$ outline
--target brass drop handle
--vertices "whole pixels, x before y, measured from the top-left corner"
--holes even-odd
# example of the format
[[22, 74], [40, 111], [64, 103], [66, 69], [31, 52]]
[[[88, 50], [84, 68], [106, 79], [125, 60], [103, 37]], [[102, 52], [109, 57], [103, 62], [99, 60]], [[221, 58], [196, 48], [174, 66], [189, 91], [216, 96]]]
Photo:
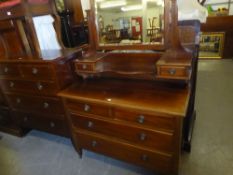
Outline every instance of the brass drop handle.
[[36, 75], [38, 73], [38, 69], [37, 68], [33, 68], [32, 70], [32, 74]]
[[17, 104], [21, 103], [21, 99], [19, 98], [16, 99]]
[[38, 90], [42, 90], [43, 89], [43, 85], [40, 83], [38, 83], [37, 86]]
[[91, 108], [89, 105], [85, 104], [84, 106], [84, 110], [85, 112], [89, 112]]
[[146, 134], [144, 133], [140, 133], [139, 135], [139, 139], [142, 141], [146, 140]]
[[148, 156], [145, 154], [144, 153], [141, 157], [141, 160], [144, 161], [148, 161]]
[[175, 75], [176, 73], [176, 69], [172, 68], [168, 70], [168, 71], [170, 75]]
[[10, 83], [10, 87], [13, 88], [15, 84], [13, 84], [15, 83], [11, 81]]
[[5, 73], [8, 73], [9, 70], [8, 67], [5, 67], [4, 70]]
[[89, 121], [87, 125], [88, 128], [93, 128], [94, 124], [93, 122]]
[[97, 146], [97, 142], [96, 141], [92, 141], [91, 145], [93, 146], [91, 147], [96, 147]]
[[46, 102], [45, 101], [43, 105], [46, 110], [49, 106], [50, 105]]
[[142, 115], [140, 115], [137, 120], [139, 122], [137, 123], [143, 124], [145, 121], [145, 117]]
[[55, 123], [54, 122], [50, 122], [50, 127], [53, 128], [55, 127]]
[[23, 121], [24, 119], [24, 122], [26, 122], [28, 121], [28, 117], [24, 117]]

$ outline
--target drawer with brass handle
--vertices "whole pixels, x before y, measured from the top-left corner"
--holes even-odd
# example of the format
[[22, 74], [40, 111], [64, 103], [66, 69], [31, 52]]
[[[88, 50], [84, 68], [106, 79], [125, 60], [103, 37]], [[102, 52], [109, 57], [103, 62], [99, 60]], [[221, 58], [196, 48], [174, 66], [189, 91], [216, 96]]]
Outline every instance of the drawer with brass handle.
[[175, 78], [180, 79], [189, 79], [191, 74], [190, 68], [185, 66], [160, 66], [158, 69], [158, 76], [161, 77], [159, 76], [166, 78], [166, 77], [168, 78], [177, 79]]
[[1, 63], [0, 66], [0, 76], [9, 77], [20, 77], [20, 72], [18, 67], [19, 66], [15, 64], [11, 64]]
[[48, 65], [40, 64], [25, 64], [27, 65], [22, 65], [21, 64], [20, 69], [24, 78], [29, 79], [44, 80], [54, 80], [55, 78], [55, 71], [54, 71], [52, 66]]
[[68, 110], [78, 113], [82, 113], [96, 115], [104, 117], [110, 117], [110, 108], [106, 106], [94, 104], [88, 103], [72, 100], [67, 99], [66, 102], [66, 103]]
[[173, 155], [171, 154], [165, 154], [158, 152], [145, 149], [141, 147], [133, 146], [135, 145], [125, 143], [115, 139], [113, 139], [96, 134], [92, 134], [92, 133], [79, 130], [77, 130], [75, 135], [77, 140], [77, 145], [78, 149], [82, 149], [82, 148], [102, 154], [113, 157], [117, 159], [125, 161], [139, 165], [144, 167], [150, 169], [163, 173], [171, 173], [172, 171], [172, 162]]
[[44, 131], [48, 131], [48, 132], [66, 136], [68, 135], [67, 126], [66, 122], [64, 122], [64, 116], [60, 115], [56, 115], [56, 117], [53, 116], [52, 119], [50, 115], [41, 114], [37, 114], [26, 112], [24, 112], [14, 111], [14, 118], [16, 122], [18, 125], [23, 127], [36, 129]]
[[168, 152], [172, 152], [174, 151], [172, 145], [172, 144], [174, 140], [173, 133], [167, 132], [161, 132], [159, 131], [146, 129], [141, 127], [137, 127], [123, 123], [124, 122], [117, 122], [110, 120], [105, 120], [99, 119], [92, 117], [85, 117], [71, 113], [70, 115], [72, 124], [75, 128], [89, 131], [116, 138], [124, 140], [128, 142], [132, 143], [153, 149], [156, 149], [162, 151]]
[[171, 130], [172, 132], [175, 128], [175, 118], [166, 116], [153, 115], [149, 115], [138, 111], [134, 111], [125, 109], [115, 108], [114, 113], [115, 118], [118, 120], [126, 121], [131, 122], [135, 124], [147, 127], [158, 129]]
[[15, 109], [27, 111], [31, 111], [39, 113], [50, 114], [55, 114], [53, 115], [60, 114], [64, 115], [64, 110], [63, 105], [60, 99], [58, 98], [43, 97], [31, 96], [25, 96], [17, 94], [8, 94], [6, 96], [12, 108]]
[[12, 80], [8, 80], [4, 79], [6, 80], [0, 80], [0, 81], [2, 85], [2, 89], [6, 92], [24, 92], [34, 94], [52, 95], [54, 95], [58, 92], [58, 88], [55, 82], [48, 82], [34, 81], [16, 80], [10, 79]]

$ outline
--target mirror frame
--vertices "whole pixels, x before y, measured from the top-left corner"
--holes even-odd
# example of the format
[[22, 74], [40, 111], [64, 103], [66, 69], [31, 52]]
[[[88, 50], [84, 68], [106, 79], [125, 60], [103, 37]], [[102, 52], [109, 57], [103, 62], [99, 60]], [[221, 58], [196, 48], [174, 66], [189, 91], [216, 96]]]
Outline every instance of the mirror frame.
[[104, 46], [100, 45], [99, 40], [98, 27], [98, 23], [96, 19], [95, 2], [95, 0], [90, 0], [90, 13], [89, 20], [89, 22], [93, 25], [89, 26], [90, 33], [92, 33], [94, 41], [91, 41], [95, 43], [96, 50], [152, 50], [163, 51], [167, 48], [169, 37], [169, 31], [168, 33], [169, 28], [169, 24], [171, 20], [171, 15], [169, 18], [169, 13], [171, 6], [171, 4], [170, 6], [172, 0], [164, 0], [164, 43], [160, 44], [132, 44], [112, 45], [106, 45]]

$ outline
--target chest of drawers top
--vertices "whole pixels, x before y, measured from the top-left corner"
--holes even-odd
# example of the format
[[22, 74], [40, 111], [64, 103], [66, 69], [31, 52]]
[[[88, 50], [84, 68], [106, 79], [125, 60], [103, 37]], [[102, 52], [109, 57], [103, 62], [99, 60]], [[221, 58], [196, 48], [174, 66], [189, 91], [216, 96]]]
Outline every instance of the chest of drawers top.
[[63, 91], [59, 92], [58, 95], [66, 99], [89, 103], [93, 104], [104, 105], [108, 107], [119, 107], [126, 108], [132, 110], [142, 111], [150, 115], [167, 115], [183, 117], [185, 116], [189, 98], [190, 92], [188, 88], [173, 87], [175, 86], [170, 87], [161, 83], [141, 81], [121, 80], [113, 79], [115, 80], [107, 79], [96, 79], [94, 80], [90, 80], [78, 82]]

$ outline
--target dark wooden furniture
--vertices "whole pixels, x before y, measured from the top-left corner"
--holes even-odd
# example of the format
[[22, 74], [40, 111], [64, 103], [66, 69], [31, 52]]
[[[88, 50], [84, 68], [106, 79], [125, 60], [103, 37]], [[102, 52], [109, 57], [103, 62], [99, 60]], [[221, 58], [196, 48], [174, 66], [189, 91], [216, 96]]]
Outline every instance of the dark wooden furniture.
[[215, 17], [208, 17], [206, 23], [201, 25], [201, 31], [204, 32], [225, 32], [225, 38], [223, 54], [223, 58], [232, 58], [233, 56], [232, 44], [233, 42], [233, 16], [217, 16]]
[[[80, 156], [82, 155], [82, 148], [109, 156], [141, 166], [165, 174], [178, 174], [179, 168], [180, 153], [182, 148], [190, 152], [190, 147], [192, 131], [195, 115], [195, 111], [194, 107], [196, 78], [198, 51], [198, 37], [200, 29], [200, 23], [197, 21], [183, 21], [178, 24], [177, 15], [176, 1], [165, 0], [165, 22], [167, 27], [165, 33], [165, 45], [149, 46], [136, 45], [128, 46], [100, 46], [98, 42], [98, 35], [95, 25], [95, 20], [94, 1], [92, 1], [92, 9], [89, 13], [88, 19], [89, 27], [90, 47], [74, 62], [76, 73], [83, 78], [79, 80], [70, 87], [59, 93], [64, 102], [72, 138], [75, 147]], [[169, 23], [168, 16], [172, 15], [172, 19]], [[103, 49], [109, 50], [104, 52], [97, 52]], [[129, 49], [139, 49], [138, 51]]]
[[[25, 0], [19, 4], [12, 7], [4, 8], [0, 15], [1, 22], [0, 33], [0, 48], [1, 52], [0, 61], [0, 81], [2, 93], [6, 101], [3, 106], [5, 110], [5, 116], [1, 123], [2, 128], [8, 128], [9, 132], [12, 130], [8, 126], [14, 125], [19, 128], [14, 132], [19, 132], [20, 128], [37, 129], [65, 136], [69, 136], [67, 128], [67, 123], [65, 119], [65, 111], [61, 99], [57, 97], [57, 93], [68, 85], [73, 81], [73, 75], [70, 64], [71, 60], [80, 55], [81, 49], [77, 48], [72, 50], [63, 49], [59, 50], [40, 50], [32, 19], [33, 16], [38, 16], [48, 14], [55, 15], [52, 0], [41, 4], [31, 4]], [[11, 12], [12, 15], [5, 14], [4, 11]], [[58, 36], [59, 36], [59, 31], [56, 27]], [[8, 113], [12, 116], [8, 117]]]

